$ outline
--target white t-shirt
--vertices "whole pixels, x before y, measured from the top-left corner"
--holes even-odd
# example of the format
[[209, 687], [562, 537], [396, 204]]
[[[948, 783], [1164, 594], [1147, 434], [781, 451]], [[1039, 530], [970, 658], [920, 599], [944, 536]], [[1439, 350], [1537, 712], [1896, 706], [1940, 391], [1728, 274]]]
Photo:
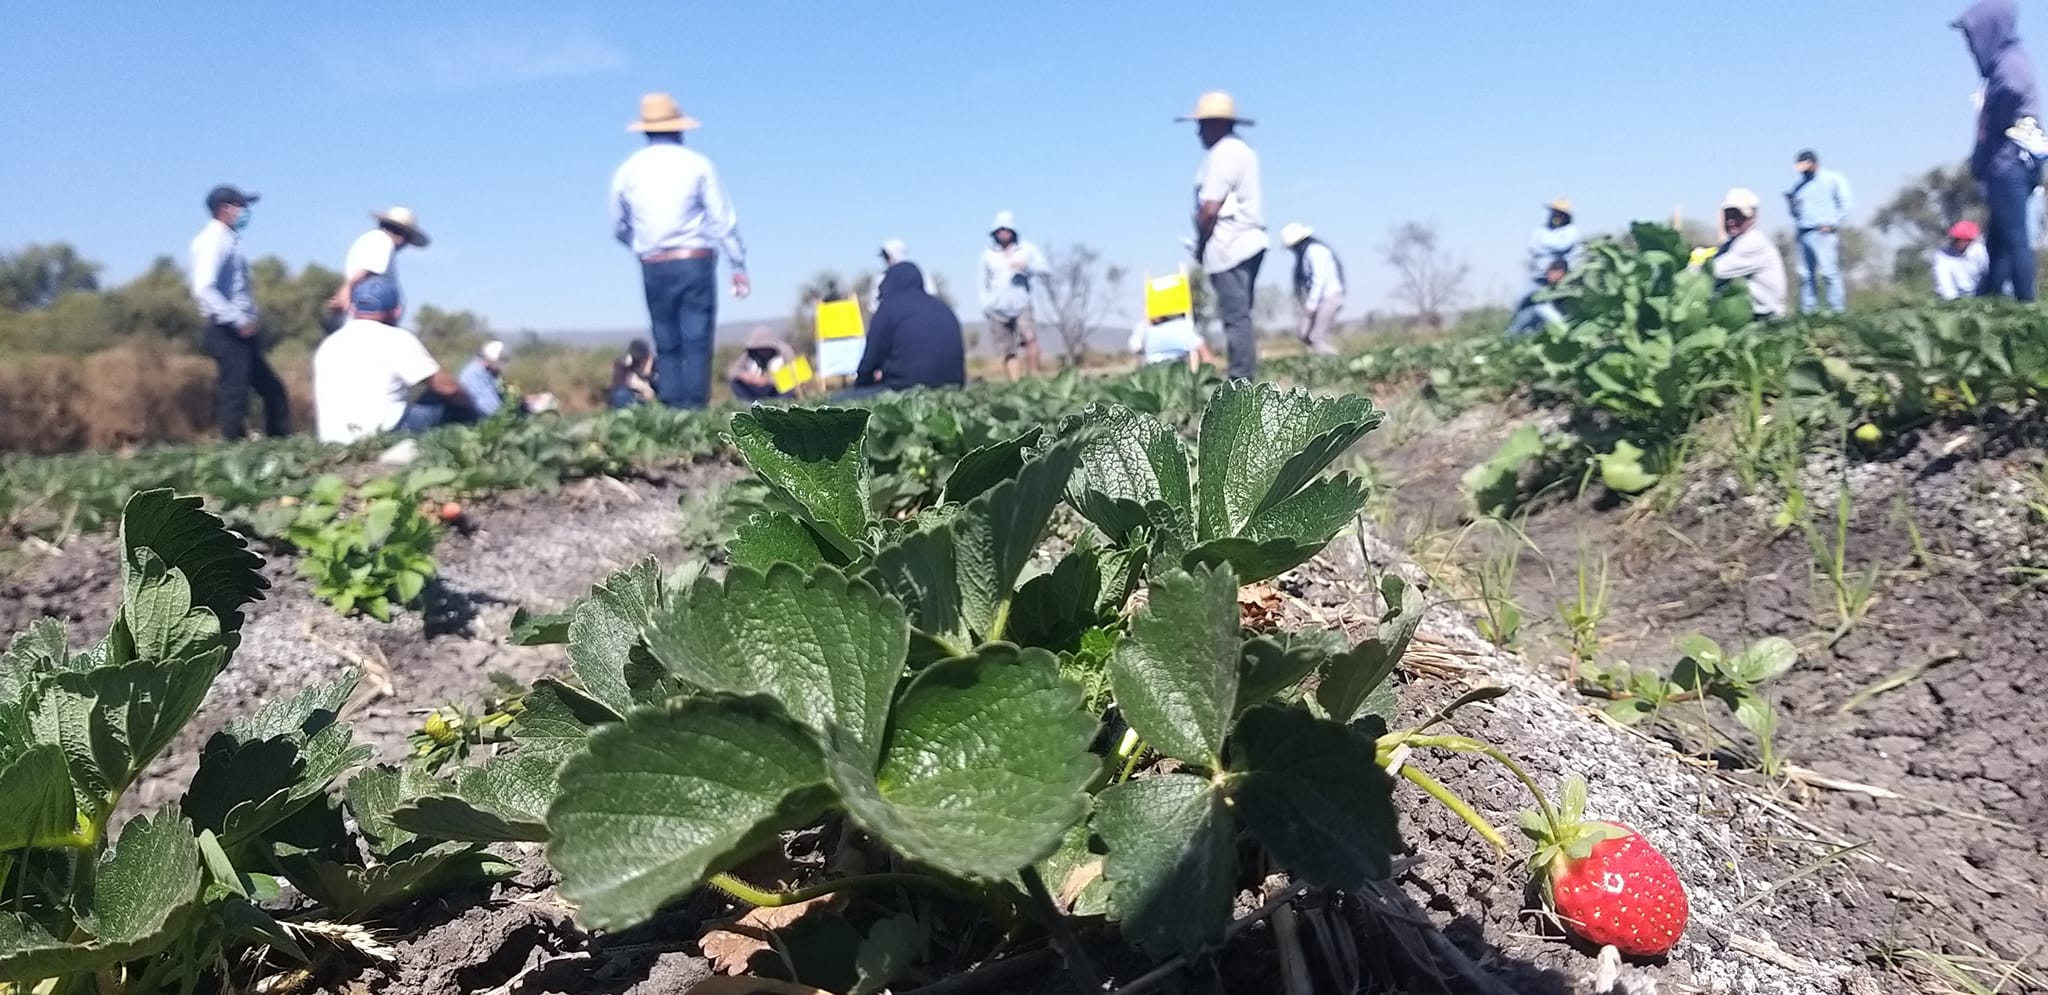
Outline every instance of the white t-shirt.
[[1140, 322], [1135, 328], [1129, 344], [1130, 351], [1144, 355], [1146, 364], [1181, 360], [1194, 351], [1202, 341], [1191, 318], [1181, 316], [1155, 324]]
[[386, 275], [396, 286], [398, 280], [395, 270], [395, 251], [397, 246], [386, 232], [379, 228], [365, 233], [353, 242], [346, 255], [343, 270], [344, 279], [358, 271]]
[[396, 427], [403, 415], [412, 389], [440, 370], [437, 362], [411, 331], [371, 319], [353, 318], [323, 341], [313, 356], [317, 436], [323, 442], [347, 444]]
[[1207, 272], [1213, 274], [1232, 269], [1269, 247], [1263, 217], [1260, 171], [1257, 155], [1245, 141], [1234, 134], [1220, 140], [1207, 151], [1195, 180], [1196, 210], [1205, 202], [1221, 202], [1222, 207], [1212, 235], [1204, 250], [1202, 265]]

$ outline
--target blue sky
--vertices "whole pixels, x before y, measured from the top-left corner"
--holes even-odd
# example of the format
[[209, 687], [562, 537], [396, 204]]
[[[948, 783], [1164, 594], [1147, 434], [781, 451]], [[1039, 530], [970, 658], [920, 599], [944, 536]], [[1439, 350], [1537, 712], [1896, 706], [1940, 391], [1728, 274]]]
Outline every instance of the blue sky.
[[1429, 219], [1473, 266], [1475, 297], [1506, 299], [1518, 278], [1519, 250], [1549, 197], [1571, 195], [1586, 226], [1611, 229], [1637, 217], [1707, 217], [1725, 187], [1753, 185], [1779, 217], [1795, 150], [1812, 145], [1873, 205], [1907, 177], [1966, 153], [1975, 75], [1950, 22], [1964, 3], [1622, 3], [1076, 3], [995, 4], [361, 3], [242, 5], [228, 18], [189, 4], [91, 3], [24, 5], [11, 12], [0, 76], [0, 246], [68, 239], [122, 281], [162, 253], [183, 254], [214, 182], [239, 182], [265, 195], [248, 236], [252, 252], [336, 266], [371, 209], [402, 202], [418, 211], [436, 244], [403, 260], [409, 298], [484, 313], [501, 329], [612, 330], [645, 324], [636, 266], [608, 234], [602, 199], [613, 168], [640, 140], [624, 131], [642, 90], [671, 90], [707, 126], [690, 140], [716, 160], [736, 200], [751, 256], [755, 297], [721, 303], [721, 320], [788, 315], [797, 285], [820, 268], [860, 271], [884, 237], [900, 236], [965, 299], [992, 213], [1012, 209], [1025, 236], [1048, 248], [1083, 240], [1138, 271], [1177, 265], [1199, 150], [1190, 126], [1171, 121], [1205, 88], [1229, 89], [1258, 124], [1247, 133], [1262, 156], [1269, 222], [1309, 221], [1340, 251], [1354, 285], [1352, 312], [1384, 304], [1389, 277], [1376, 249], [1394, 223]]

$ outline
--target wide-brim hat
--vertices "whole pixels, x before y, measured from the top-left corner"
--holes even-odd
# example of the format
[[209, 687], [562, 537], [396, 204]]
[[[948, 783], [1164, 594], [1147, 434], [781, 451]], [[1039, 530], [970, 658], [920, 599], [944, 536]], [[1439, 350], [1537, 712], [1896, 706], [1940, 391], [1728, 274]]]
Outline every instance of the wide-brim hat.
[[1310, 226], [1298, 222], [1286, 224], [1281, 230], [1280, 237], [1283, 247], [1291, 249], [1311, 237], [1314, 233]]
[[430, 244], [430, 237], [422, 229], [414, 212], [404, 206], [395, 206], [386, 211], [371, 214], [380, 225], [399, 230], [406, 238], [408, 243], [414, 246], [424, 248]]
[[1567, 215], [1571, 215], [1573, 211], [1573, 205], [1571, 199], [1564, 197], [1558, 197], [1549, 202], [1546, 206], [1550, 211]]
[[640, 119], [628, 125], [628, 131], [648, 133], [672, 133], [695, 129], [701, 126], [701, 122], [684, 114], [673, 96], [666, 93], [648, 93], [641, 98]]
[[1246, 125], [1254, 125], [1254, 120], [1239, 116], [1234, 98], [1230, 94], [1220, 91], [1211, 91], [1200, 96], [1192, 113], [1175, 119], [1181, 122], [1211, 120], [1227, 120]]

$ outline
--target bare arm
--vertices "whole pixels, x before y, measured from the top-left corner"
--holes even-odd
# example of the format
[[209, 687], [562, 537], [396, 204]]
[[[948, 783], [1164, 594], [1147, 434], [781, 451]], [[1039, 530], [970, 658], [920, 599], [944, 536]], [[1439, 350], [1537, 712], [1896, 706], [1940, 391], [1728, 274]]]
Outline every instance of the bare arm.
[[461, 409], [470, 409], [474, 406], [472, 400], [456, 379], [447, 373], [446, 369], [439, 369], [426, 380], [427, 390], [450, 407]]
[[1193, 249], [1195, 259], [1200, 260], [1203, 256], [1207, 244], [1213, 234], [1223, 206], [1222, 201], [1202, 201], [1194, 218], [1195, 230], [1195, 237]]

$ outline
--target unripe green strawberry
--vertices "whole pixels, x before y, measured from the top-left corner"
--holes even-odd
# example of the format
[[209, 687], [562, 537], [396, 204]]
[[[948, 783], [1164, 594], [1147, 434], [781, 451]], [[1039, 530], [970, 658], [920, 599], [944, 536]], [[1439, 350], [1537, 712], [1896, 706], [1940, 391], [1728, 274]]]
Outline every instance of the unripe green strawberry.
[[1652, 957], [1666, 954], [1684, 933], [1690, 910], [1681, 879], [1666, 858], [1633, 829], [1616, 823], [1584, 820], [1585, 786], [1576, 776], [1566, 781], [1561, 809], [1548, 815], [1525, 811], [1522, 830], [1539, 844], [1529, 863], [1554, 911], [1570, 933], [1598, 946], [1612, 945], [1627, 956]]

